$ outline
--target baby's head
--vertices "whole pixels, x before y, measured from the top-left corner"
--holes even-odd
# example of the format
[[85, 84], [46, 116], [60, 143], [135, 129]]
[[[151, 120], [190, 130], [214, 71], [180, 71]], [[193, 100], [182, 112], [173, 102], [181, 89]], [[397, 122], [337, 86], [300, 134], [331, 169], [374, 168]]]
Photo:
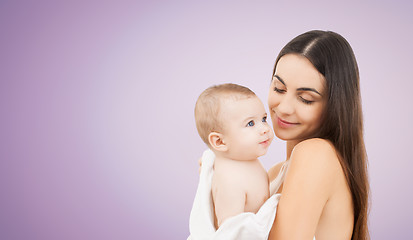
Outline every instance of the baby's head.
[[202, 140], [210, 147], [210, 144], [208, 139], [208, 135], [212, 132], [223, 132], [224, 128], [224, 116], [222, 116], [222, 105], [228, 100], [236, 100], [249, 98], [256, 97], [255, 93], [248, 88], [236, 84], [228, 83], [227, 84], [215, 85], [204, 90], [199, 97], [196, 103], [195, 108], [195, 116], [196, 126], [199, 134]]
[[255, 93], [248, 88], [235, 84], [228, 83], [210, 87], [201, 93], [196, 103], [195, 110], [195, 119], [198, 132], [201, 138], [215, 153], [220, 152], [228, 153], [233, 158], [241, 158], [253, 156], [257, 157], [265, 154], [266, 150], [272, 139], [273, 135], [266, 121], [267, 114], [262, 103], [255, 94]]

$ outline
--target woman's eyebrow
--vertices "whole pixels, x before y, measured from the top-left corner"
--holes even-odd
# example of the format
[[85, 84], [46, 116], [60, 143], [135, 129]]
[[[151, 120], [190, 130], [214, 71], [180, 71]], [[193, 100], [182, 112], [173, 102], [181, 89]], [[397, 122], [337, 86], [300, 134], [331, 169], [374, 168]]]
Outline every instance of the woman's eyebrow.
[[[315, 89], [313, 88], [301, 87], [303, 88], [298, 88], [297, 91], [311, 91], [316, 93], [321, 96], [323, 95]], [[286, 85], [284, 81], [280, 76], [276, 75], [274, 75], [275, 79], [276, 77], [278, 81], [279, 80], [285, 87]]]
[[302, 88], [298, 88], [297, 91], [311, 91], [316, 93], [320, 95], [321, 96], [323, 95], [317, 91], [317, 90], [313, 88], [308, 88], [304, 87]]
[[273, 76], [278, 79], [285, 87], [286, 85], [285, 83], [280, 76], [276, 75]]

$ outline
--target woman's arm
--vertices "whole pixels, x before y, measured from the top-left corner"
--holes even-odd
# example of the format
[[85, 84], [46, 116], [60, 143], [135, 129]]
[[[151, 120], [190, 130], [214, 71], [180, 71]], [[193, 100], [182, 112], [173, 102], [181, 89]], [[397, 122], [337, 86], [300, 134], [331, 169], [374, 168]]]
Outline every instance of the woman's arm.
[[324, 207], [332, 193], [335, 181], [339, 175], [337, 171], [341, 171], [341, 167], [333, 146], [328, 141], [321, 139], [310, 139], [300, 143], [295, 147], [291, 156], [291, 162], [286, 177], [277, 211], [276, 218], [270, 233], [269, 240], [274, 240], [285, 239], [294, 240], [313, 239], [321, 215]]

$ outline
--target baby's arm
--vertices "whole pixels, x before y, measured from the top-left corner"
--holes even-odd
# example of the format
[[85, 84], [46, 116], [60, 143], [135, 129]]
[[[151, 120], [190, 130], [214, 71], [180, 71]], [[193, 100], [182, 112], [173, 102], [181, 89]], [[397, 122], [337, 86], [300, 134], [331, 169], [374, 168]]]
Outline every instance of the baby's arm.
[[216, 218], [217, 216], [218, 228], [228, 218], [239, 214], [244, 212], [245, 208], [246, 196], [246, 192], [241, 181], [240, 176], [234, 176], [235, 174], [228, 174], [228, 172], [225, 174], [214, 173], [214, 178], [212, 184], [212, 192], [214, 203]]

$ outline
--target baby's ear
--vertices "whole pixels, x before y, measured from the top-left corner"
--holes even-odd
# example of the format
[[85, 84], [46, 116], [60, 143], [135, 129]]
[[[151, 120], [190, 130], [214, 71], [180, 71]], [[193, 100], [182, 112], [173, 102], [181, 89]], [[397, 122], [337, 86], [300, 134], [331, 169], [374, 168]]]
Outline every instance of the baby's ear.
[[220, 152], [224, 152], [228, 150], [227, 145], [224, 143], [223, 138], [223, 134], [215, 132], [211, 132], [208, 137], [209, 143], [212, 149], [213, 149]]

